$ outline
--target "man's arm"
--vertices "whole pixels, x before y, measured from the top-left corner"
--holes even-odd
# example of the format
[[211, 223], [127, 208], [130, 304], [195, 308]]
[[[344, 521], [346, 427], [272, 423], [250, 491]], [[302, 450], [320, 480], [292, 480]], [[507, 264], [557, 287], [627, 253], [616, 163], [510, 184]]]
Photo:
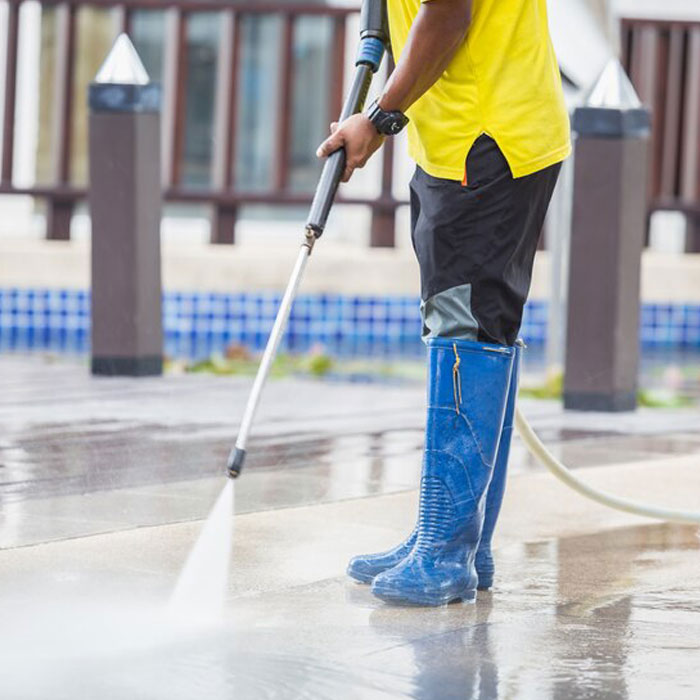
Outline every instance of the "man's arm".
[[[387, 111], [400, 110], [405, 111], [426, 92], [440, 77], [465, 39], [471, 19], [471, 0], [429, 0], [422, 3], [413, 24], [400, 59], [379, 100], [380, 107]], [[363, 167], [372, 155], [382, 144], [384, 139], [363, 113], [350, 117], [341, 124], [333, 123], [331, 127], [332, 135], [322, 143], [317, 152], [317, 156], [323, 158], [344, 146], [347, 158], [343, 181], [347, 183], [355, 169]]]

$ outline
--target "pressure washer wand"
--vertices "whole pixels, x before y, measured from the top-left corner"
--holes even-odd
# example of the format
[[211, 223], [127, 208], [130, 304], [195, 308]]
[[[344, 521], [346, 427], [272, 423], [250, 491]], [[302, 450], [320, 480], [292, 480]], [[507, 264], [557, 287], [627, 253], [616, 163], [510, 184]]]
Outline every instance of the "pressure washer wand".
[[[229, 477], [237, 479], [244, 465], [248, 438], [262, 392], [287, 324], [293, 302], [315, 243], [322, 235], [346, 165], [345, 149], [340, 149], [327, 158], [315, 193], [306, 225], [304, 241], [301, 246], [295, 265], [284, 294], [257, 373], [245, 410], [235, 445], [228, 458], [227, 468]], [[340, 116], [340, 121], [362, 111], [373, 76], [379, 69], [388, 41], [385, 0], [364, 0], [361, 16], [361, 37], [353, 82]]]

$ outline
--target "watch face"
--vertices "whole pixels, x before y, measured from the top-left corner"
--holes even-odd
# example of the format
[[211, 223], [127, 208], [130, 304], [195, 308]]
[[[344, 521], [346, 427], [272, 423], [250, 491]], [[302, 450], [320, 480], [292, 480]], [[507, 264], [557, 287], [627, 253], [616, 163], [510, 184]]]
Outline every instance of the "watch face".
[[408, 121], [406, 117], [399, 112], [383, 112], [376, 103], [370, 109], [368, 116], [378, 131], [382, 134], [392, 136], [400, 133]]

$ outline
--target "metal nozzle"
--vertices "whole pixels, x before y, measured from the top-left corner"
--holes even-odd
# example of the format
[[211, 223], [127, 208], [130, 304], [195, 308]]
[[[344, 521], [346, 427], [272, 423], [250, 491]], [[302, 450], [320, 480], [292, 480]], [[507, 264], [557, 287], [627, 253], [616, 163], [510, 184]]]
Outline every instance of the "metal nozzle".
[[233, 479], [238, 478], [242, 470], [245, 461], [246, 451], [239, 448], [235, 448], [230, 453], [227, 465], [227, 471], [228, 477]]

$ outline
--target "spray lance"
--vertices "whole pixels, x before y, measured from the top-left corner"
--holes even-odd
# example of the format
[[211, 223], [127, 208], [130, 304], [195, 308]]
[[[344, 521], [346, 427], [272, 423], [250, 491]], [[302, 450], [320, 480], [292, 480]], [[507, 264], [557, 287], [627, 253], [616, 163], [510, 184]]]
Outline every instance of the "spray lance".
[[[245, 462], [247, 441], [264, 386], [287, 324], [293, 302], [315, 243], [322, 235], [345, 168], [346, 152], [341, 148], [327, 158], [315, 192], [305, 229], [304, 239], [282, 300], [246, 405], [235, 446], [230, 453], [227, 465], [228, 477], [235, 478], [239, 477]], [[580, 494], [605, 506], [629, 513], [672, 522], [700, 524], [700, 512], [672, 510], [623, 498], [593, 488], [575, 475], [551, 453], [539, 439], [520, 410], [516, 407], [515, 424], [521, 438], [530, 451], [555, 477]], [[373, 76], [379, 70], [384, 54], [389, 48], [389, 35], [385, 0], [363, 0], [360, 22], [360, 39], [354, 77], [340, 116], [340, 122], [362, 111]]]
[[[315, 243], [322, 235], [346, 165], [346, 151], [342, 148], [327, 157], [315, 192], [305, 229], [305, 235], [291, 276], [284, 294], [247, 403], [235, 445], [229, 456], [227, 467], [229, 477], [234, 478], [239, 476], [245, 462], [247, 441], [263, 389], [286, 327], [292, 305]], [[385, 0], [363, 0], [360, 22], [360, 39], [353, 80], [340, 116], [340, 122], [362, 111], [374, 75], [379, 69], [385, 52], [389, 45], [388, 25]]]

